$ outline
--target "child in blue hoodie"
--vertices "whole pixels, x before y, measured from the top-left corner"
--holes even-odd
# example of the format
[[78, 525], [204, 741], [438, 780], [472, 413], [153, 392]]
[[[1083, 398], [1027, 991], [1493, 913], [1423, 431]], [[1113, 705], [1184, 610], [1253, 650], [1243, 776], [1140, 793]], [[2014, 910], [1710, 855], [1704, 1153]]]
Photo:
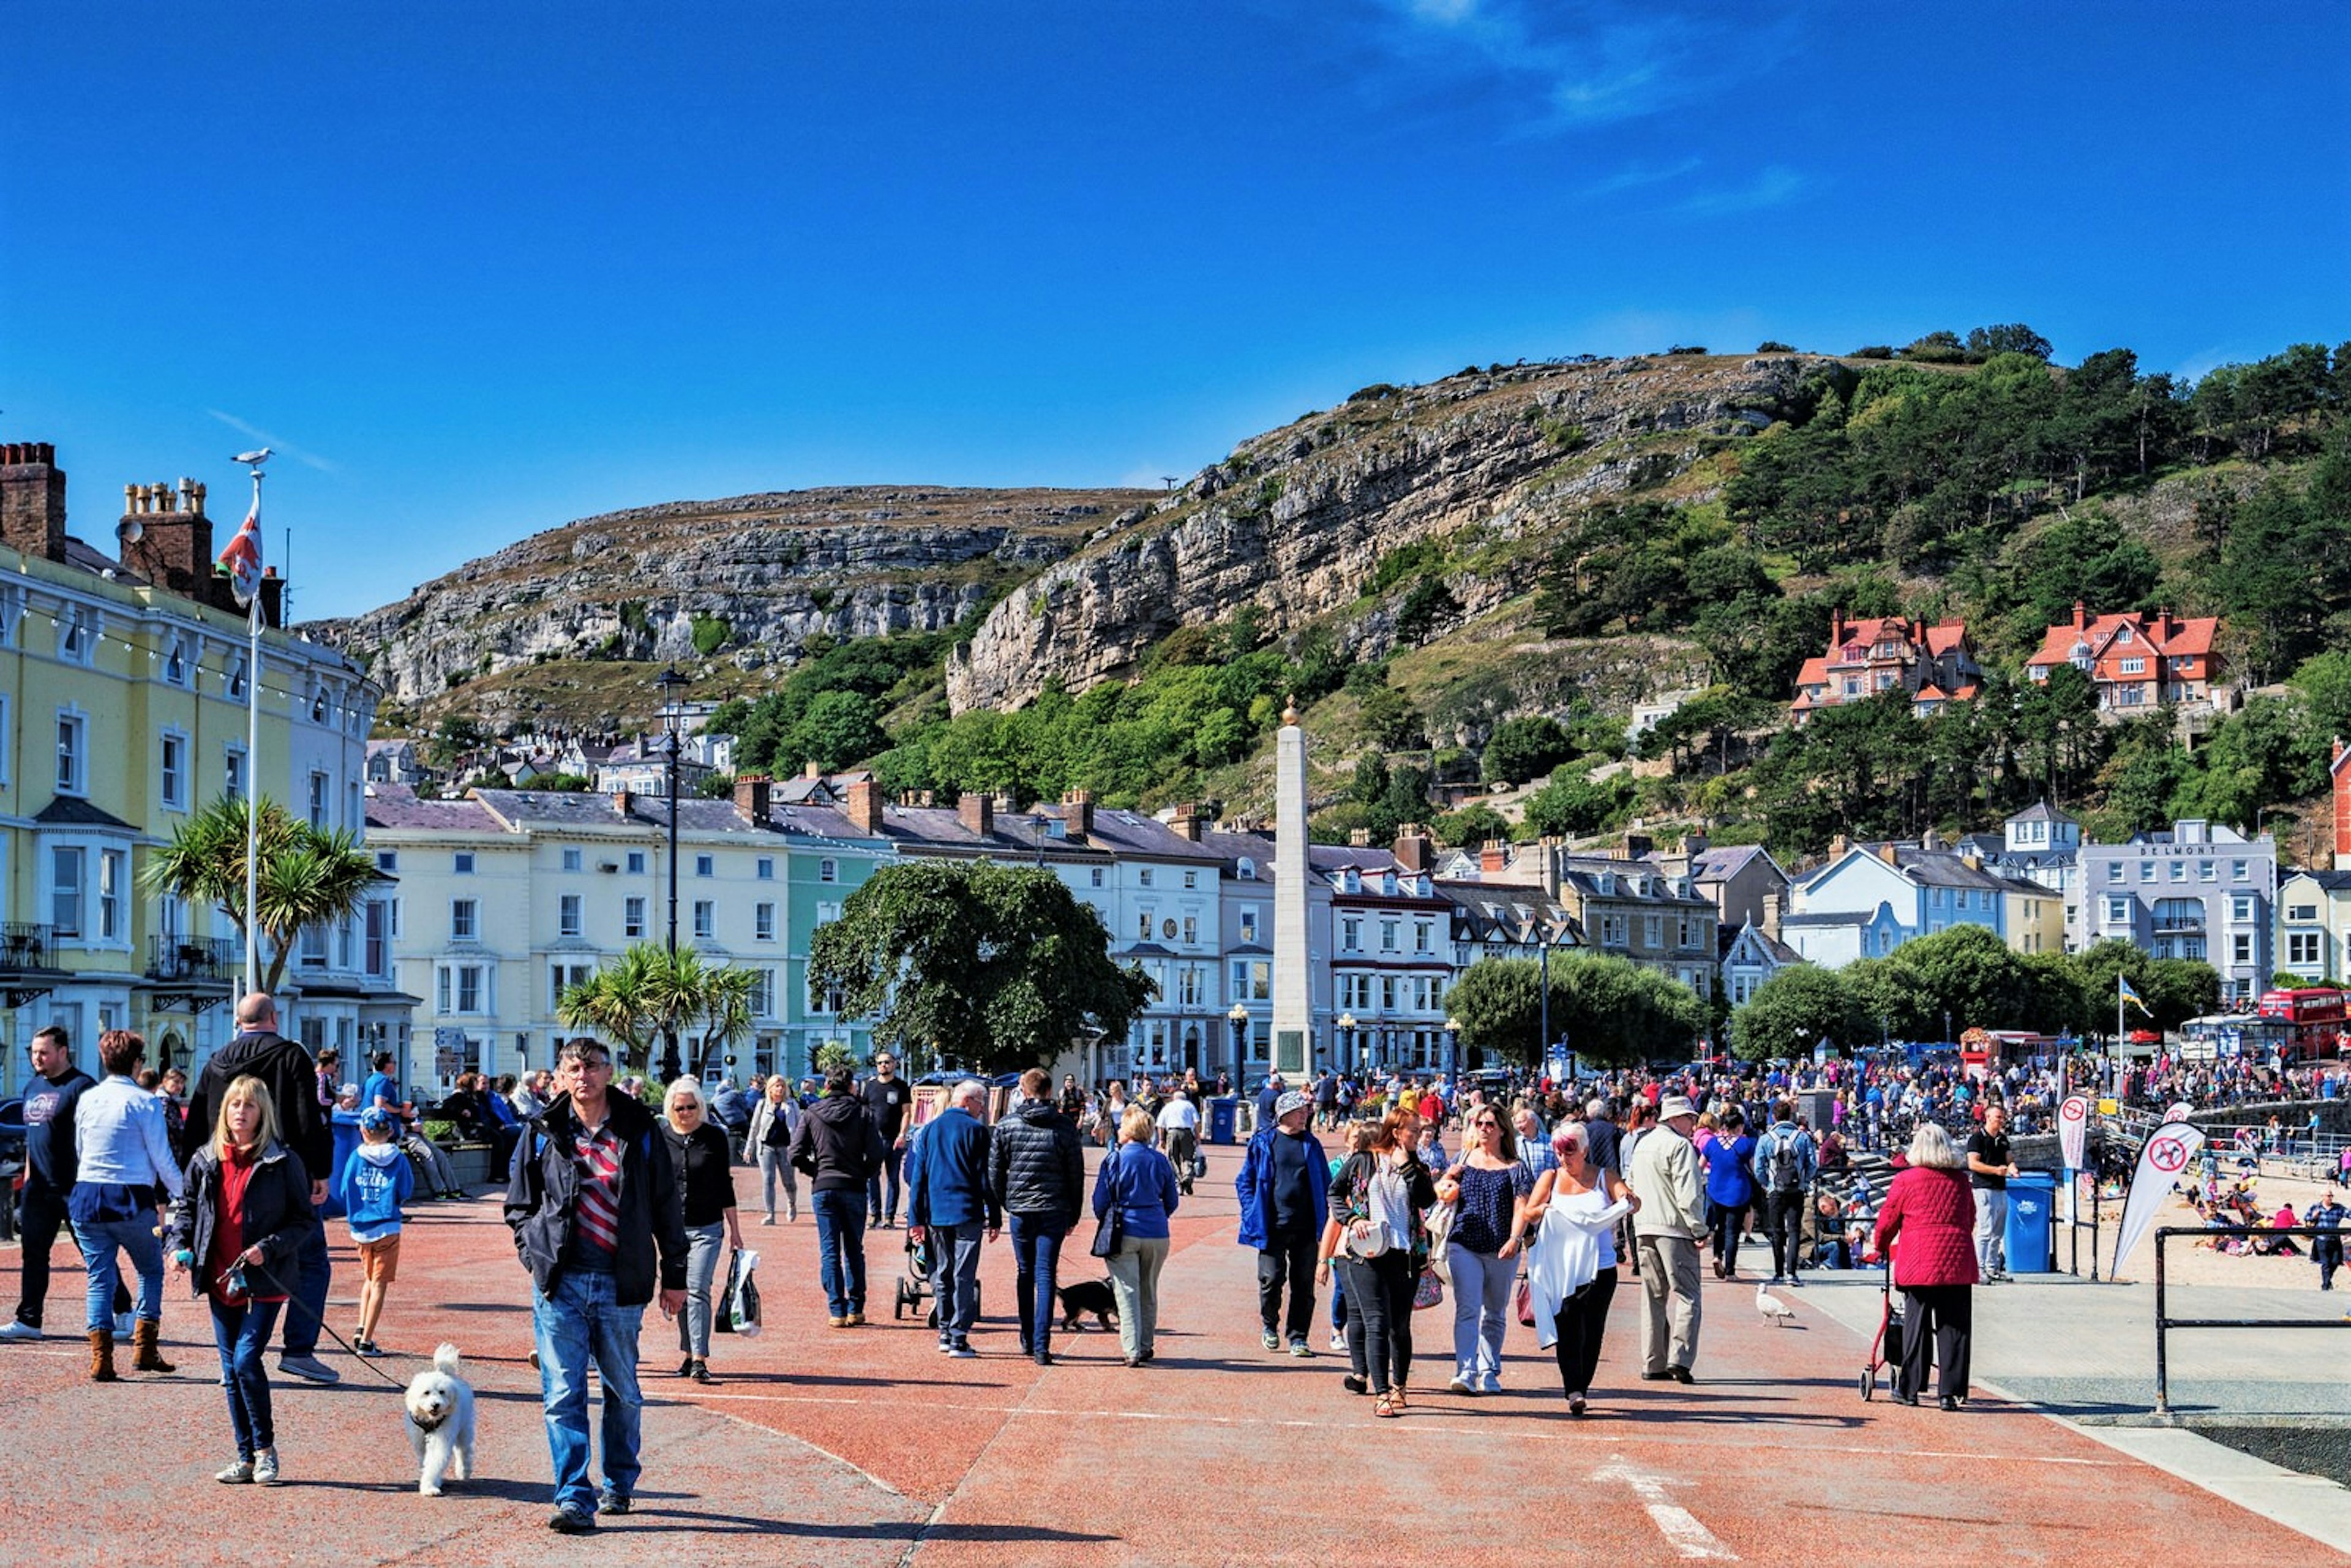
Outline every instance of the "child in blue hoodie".
[[361, 1140], [341, 1170], [335, 1185], [360, 1261], [360, 1322], [352, 1348], [365, 1357], [381, 1354], [373, 1337], [389, 1287], [396, 1277], [404, 1203], [413, 1196], [414, 1179], [409, 1160], [395, 1141], [400, 1129], [394, 1117], [380, 1107], [370, 1105], [359, 1114]]

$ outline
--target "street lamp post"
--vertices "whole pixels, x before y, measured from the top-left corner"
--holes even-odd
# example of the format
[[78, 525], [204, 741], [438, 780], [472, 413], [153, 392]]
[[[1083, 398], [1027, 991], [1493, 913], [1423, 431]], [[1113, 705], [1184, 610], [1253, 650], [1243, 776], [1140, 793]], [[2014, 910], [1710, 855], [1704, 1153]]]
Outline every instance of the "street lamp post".
[[1246, 1071], [1246, 1045], [1250, 1014], [1244, 1003], [1237, 1001], [1227, 1015], [1231, 1026], [1233, 1043], [1233, 1077], [1237, 1087], [1244, 1082]]
[[1044, 865], [1043, 843], [1050, 820], [1040, 810], [1034, 812], [1029, 820], [1035, 849], [1037, 869], [1042, 869]]
[[1356, 1056], [1356, 1040], [1358, 1021], [1351, 1012], [1343, 1012], [1335, 1021], [1335, 1025], [1345, 1039], [1342, 1049], [1343, 1059], [1352, 1066], [1359, 1066]]
[[[665, 734], [667, 814], [667, 883], [666, 946], [668, 954], [674, 961], [677, 951], [679, 826], [678, 807], [682, 715], [678, 695], [690, 682], [670, 665], [653, 682], [661, 694]], [[674, 1081], [682, 1071], [678, 1037], [674, 1019], [664, 1023], [664, 1048], [661, 1072], [664, 1082]]]
[[1458, 1045], [1461, 1025], [1458, 1018], [1448, 1015], [1444, 1025], [1447, 1036], [1446, 1051], [1446, 1072], [1448, 1084], [1458, 1081], [1460, 1064]]

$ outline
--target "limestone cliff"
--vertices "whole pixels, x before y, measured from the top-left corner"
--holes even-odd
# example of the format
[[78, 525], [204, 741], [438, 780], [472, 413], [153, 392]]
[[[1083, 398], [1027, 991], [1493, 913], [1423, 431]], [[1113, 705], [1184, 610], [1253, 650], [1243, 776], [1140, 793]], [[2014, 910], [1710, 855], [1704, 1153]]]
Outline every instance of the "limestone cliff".
[[305, 630], [361, 659], [394, 703], [427, 702], [465, 683], [542, 661], [692, 661], [698, 619], [718, 657], [749, 669], [792, 653], [819, 632], [840, 637], [952, 628], [993, 591], [1071, 552], [1121, 512], [1139, 515], [1146, 492], [852, 487], [679, 502], [592, 517], [539, 533], [415, 589], [403, 600], [351, 620], [314, 623]]
[[[1529, 588], [1514, 552], [1495, 551], [1496, 570], [1477, 568], [1479, 549], [1542, 529], [1562, 511], [1629, 488], [1667, 482], [1696, 456], [1701, 437], [1750, 433], [1786, 407], [1815, 358], [1785, 355], [1747, 359], [1672, 357], [1498, 368], [1411, 389], [1367, 388], [1341, 406], [1256, 438], [1175, 493], [1154, 500], [1145, 516], [1044, 570], [998, 604], [946, 671], [953, 707], [1018, 707], [1055, 680], [1076, 691], [1127, 668], [1155, 642], [1182, 626], [1222, 621], [1243, 604], [1255, 605], [1277, 632], [1351, 605], [1367, 592], [1383, 556], [1420, 540], [1445, 540], [1451, 559], [1471, 559], [1445, 578], [1453, 602], [1470, 614]], [[1394, 643], [1391, 613], [1367, 603], [1341, 633], [1357, 653], [1377, 657]]]

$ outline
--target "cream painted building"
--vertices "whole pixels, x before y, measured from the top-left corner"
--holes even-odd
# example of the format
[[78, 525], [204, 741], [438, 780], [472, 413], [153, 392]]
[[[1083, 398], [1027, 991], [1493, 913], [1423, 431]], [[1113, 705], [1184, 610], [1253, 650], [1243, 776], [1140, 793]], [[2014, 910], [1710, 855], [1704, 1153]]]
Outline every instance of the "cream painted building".
[[[372, 723], [375, 690], [341, 654], [274, 628], [263, 633], [258, 757], [247, 755], [247, 622], [212, 577], [213, 538], [200, 484], [130, 486], [116, 559], [65, 533], [65, 475], [47, 444], [0, 445], [0, 1016], [7, 1043], [0, 1090], [20, 1089], [30, 1034], [52, 1022], [68, 1028], [78, 1063], [94, 1069], [98, 1031], [129, 1026], [149, 1037], [151, 1062], [198, 1063], [231, 1035], [229, 998], [242, 966], [241, 945], [225, 915], [144, 894], [139, 881], [153, 851], [207, 800], [256, 789], [323, 827], [360, 829], [365, 740]], [[390, 988], [389, 949], [369, 944], [367, 920], [304, 934], [281, 990], [283, 1027], [314, 1045], [399, 1041], [406, 1028], [406, 1000]], [[265, 620], [275, 622], [280, 585], [265, 583]]]

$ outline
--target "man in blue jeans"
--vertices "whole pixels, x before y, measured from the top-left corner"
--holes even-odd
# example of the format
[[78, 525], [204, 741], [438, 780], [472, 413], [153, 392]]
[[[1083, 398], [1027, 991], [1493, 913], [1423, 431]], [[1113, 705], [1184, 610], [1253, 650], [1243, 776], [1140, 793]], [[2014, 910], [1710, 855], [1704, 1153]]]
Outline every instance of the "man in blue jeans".
[[[584, 1036], [564, 1042], [558, 1058], [558, 1097], [517, 1148], [503, 1212], [534, 1283], [534, 1330], [555, 1483], [555, 1506], [548, 1526], [559, 1533], [584, 1534], [596, 1529], [596, 1516], [628, 1514], [639, 1476], [642, 1395], [636, 1375], [643, 1309], [658, 1286], [661, 1314], [671, 1319], [684, 1306], [687, 1250], [679, 1189], [666, 1141], [650, 1111], [632, 1099], [611, 1093], [612, 1065], [604, 1046]], [[587, 1378], [591, 1364], [603, 1383], [601, 1427], [604, 1482], [601, 1496], [590, 1483]]]
[[978, 1080], [966, 1079], [953, 1087], [948, 1104], [914, 1138], [906, 1166], [909, 1236], [927, 1248], [935, 1292], [940, 1352], [956, 1358], [975, 1357], [968, 1337], [978, 1309], [977, 1273], [983, 1229], [994, 1234], [1002, 1223], [987, 1185], [991, 1134], [980, 1117], [987, 1091]]
[[1041, 1069], [1031, 1069], [1020, 1078], [1020, 1102], [993, 1131], [989, 1155], [988, 1191], [995, 1206], [1005, 1213], [1015, 1249], [1021, 1348], [1040, 1365], [1051, 1365], [1050, 1333], [1056, 1305], [1058, 1260], [1061, 1243], [1077, 1224], [1084, 1197], [1083, 1156], [1075, 1125], [1052, 1104], [1050, 1077]]
[[867, 1276], [863, 1247], [867, 1211], [866, 1186], [887, 1155], [887, 1146], [857, 1092], [852, 1071], [838, 1063], [826, 1072], [824, 1096], [802, 1116], [789, 1145], [789, 1163], [810, 1176], [810, 1208], [818, 1230], [820, 1278], [828, 1301], [830, 1326], [838, 1329], [863, 1324]]

